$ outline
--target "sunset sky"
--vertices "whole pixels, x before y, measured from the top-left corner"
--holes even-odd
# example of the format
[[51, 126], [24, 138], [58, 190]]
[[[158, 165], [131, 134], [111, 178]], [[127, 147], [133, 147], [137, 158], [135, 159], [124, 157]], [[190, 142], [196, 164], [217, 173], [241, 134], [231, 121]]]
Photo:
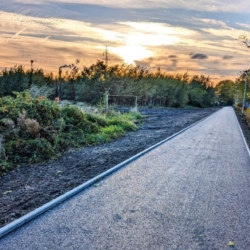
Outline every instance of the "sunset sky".
[[184, 73], [209, 75], [215, 83], [223, 79], [234, 79], [239, 76], [240, 71], [250, 68], [250, 50], [243, 42], [236, 40], [241, 34], [250, 37], [250, 0], [227, 1], [211, 0], [191, 0], [187, 1], [181, 0], [124, 0], [120, 1], [108, 0], [101, 0], [95, 4], [89, 0], [26, 0], [22, 1], [16, 0], [0, 0], [0, 69], [13, 67], [20, 64], [24, 65], [26, 70], [30, 68], [30, 59], [34, 60], [34, 68], [42, 68], [47, 72], [51, 71], [56, 72], [61, 65], [74, 63], [78, 59], [81, 65], [89, 66], [97, 60], [104, 60], [103, 54], [106, 45], [110, 54], [110, 64], [122, 63], [137, 64], [153, 69], [159, 67], [163, 70], [172, 73]]

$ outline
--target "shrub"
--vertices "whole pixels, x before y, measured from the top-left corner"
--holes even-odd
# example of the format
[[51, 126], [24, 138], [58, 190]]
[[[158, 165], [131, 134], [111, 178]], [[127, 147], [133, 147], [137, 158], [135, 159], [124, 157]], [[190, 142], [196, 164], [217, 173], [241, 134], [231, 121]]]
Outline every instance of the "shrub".
[[27, 110], [27, 113], [30, 118], [36, 119], [39, 123], [40, 125], [45, 126], [54, 126], [58, 119], [60, 119], [61, 115], [61, 112], [59, 107], [57, 103], [53, 101], [53, 102], [49, 100], [46, 98], [45, 98], [41, 100], [39, 99], [33, 99], [33, 104], [32, 108], [34, 108], [28, 112]]
[[250, 128], [250, 109], [248, 109], [244, 112], [245, 118], [247, 123], [249, 128]]
[[4, 118], [0, 120], [0, 133], [3, 133], [4, 131], [13, 129], [15, 126], [14, 121], [12, 119], [6, 118]]
[[19, 114], [19, 116], [17, 120], [19, 126], [22, 132], [25, 132], [33, 138], [39, 136], [40, 129], [41, 129], [39, 124], [36, 120], [28, 118], [26, 118], [26, 113], [25, 111], [21, 114]]
[[19, 140], [11, 141], [5, 143], [5, 150], [6, 154], [8, 157], [8, 161], [15, 164], [21, 163], [25, 163], [38, 162], [43, 160], [47, 160], [56, 155], [52, 146], [47, 140], [43, 138], [39, 139], [32, 139], [28, 140], [22, 139], [20, 138]]
[[31, 119], [35, 119], [41, 125], [53, 125], [56, 120], [60, 118], [60, 110], [57, 103], [51, 101], [45, 98], [41, 100], [35, 98], [31, 98], [30, 94], [26, 90], [25, 92], [19, 93], [15, 92], [16, 98], [8, 96], [0, 98], [0, 120], [4, 118], [12, 119], [16, 125], [17, 123], [17, 119], [20, 113], [26, 112], [27, 116]]
[[82, 130], [83, 132], [88, 133], [95, 133], [99, 131], [98, 126], [93, 123], [92, 122], [87, 120], [87, 116], [79, 109], [75, 107], [73, 107], [68, 104], [62, 108], [61, 113], [63, 120], [64, 118], [65, 125], [64, 132], [66, 132], [72, 130], [73, 128], [77, 128]]
[[207, 93], [204, 89], [198, 88], [193, 88], [195, 89], [191, 89], [188, 94], [189, 100], [189, 104], [193, 106], [200, 107], [204, 107], [204, 100]]
[[16, 97], [7, 97], [0, 98], [0, 132], [2, 137], [0, 139], [0, 174], [13, 169], [16, 164], [38, 162], [47, 160], [72, 147], [79, 147], [84, 145], [101, 143], [109, 141], [122, 135], [127, 131], [136, 129], [135, 125], [132, 121], [139, 117], [139, 114], [134, 113], [122, 115], [120, 113], [112, 112], [108, 115], [85, 114], [79, 108], [71, 106], [68, 104], [61, 107], [55, 102], [53, 102], [44, 97], [42, 98], [32, 98], [28, 92], [15, 93]]
[[94, 123], [98, 125], [99, 126], [103, 127], [107, 126], [108, 122], [106, 121], [108, 120], [103, 117], [99, 115], [91, 114], [86, 114], [86, 117], [89, 121]]

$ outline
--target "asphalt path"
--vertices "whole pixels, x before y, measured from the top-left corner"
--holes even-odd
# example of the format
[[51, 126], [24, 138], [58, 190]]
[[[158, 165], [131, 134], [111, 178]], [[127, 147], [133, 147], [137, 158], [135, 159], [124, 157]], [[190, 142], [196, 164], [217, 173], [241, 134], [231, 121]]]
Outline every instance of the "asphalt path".
[[232, 108], [223, 108], [198, 124], [143, 156], [104, 180], [97, 185], [91, 187], [6, 236], [0, 240], [0, 249], [8, 250], [81, 249], [87, 250], [112, 249], [117, 250], [126, 249], [131, 250], [144, 249], [154, 250], [163, 249], [169, 250], [224, 249], [230, 249], [229, 242], [232, 241], [236, 245], [231, 249], [250, 250], [250, 159], [238, 126], [237, 120]]

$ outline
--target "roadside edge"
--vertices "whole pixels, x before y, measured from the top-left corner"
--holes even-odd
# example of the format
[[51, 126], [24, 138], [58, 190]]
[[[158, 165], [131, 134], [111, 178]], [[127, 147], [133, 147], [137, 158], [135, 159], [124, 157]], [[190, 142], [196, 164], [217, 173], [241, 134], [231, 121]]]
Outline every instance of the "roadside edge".
[[242, 130], [239, 122], [237, 116], [235, 112], [236, 112], [234, 109], [234, 113], [238, 124], [239, 129], [243, 139], [245, 145], [248, 153], [249, 155], [250, 158], [250, 150], [245, 138], [244, 134]]

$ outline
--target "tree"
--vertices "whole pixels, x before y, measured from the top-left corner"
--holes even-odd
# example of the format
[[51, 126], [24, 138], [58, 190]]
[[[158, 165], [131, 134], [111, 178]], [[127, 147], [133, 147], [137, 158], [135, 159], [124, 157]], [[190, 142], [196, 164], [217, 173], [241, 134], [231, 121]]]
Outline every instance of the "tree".
[[219, 82], [215, 89], [216, 93], [219, 98], [220, 101], [227, 105], [233, 105], [235, 101], [237, 92], [236, 85], [232, 80], [224, 80]]
[[214, 88], [212, 84], [211, 80], [209, 76], [205, 77], [204, 75], [197, 76], [199, 75], [194, 75], [190, 82], [189, 87], [188, 95], [189, 101], [189, 105], [200, 107], [209, 106], [213, 105], [214, 99]]

